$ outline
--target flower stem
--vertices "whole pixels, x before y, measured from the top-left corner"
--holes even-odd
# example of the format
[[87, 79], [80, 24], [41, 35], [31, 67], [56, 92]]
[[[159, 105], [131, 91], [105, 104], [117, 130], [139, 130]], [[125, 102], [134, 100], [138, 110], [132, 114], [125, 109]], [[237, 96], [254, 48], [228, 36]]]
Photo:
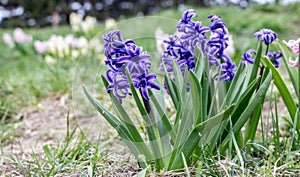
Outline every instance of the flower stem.
[[[158, 171], [160, 168], [164, 166], [163, 162], [161, 158], [163, 157], [163, 150], [161, 141], [159, 132], [156, 121], [154, 113], [152, 110], [149, 100], [147, 100], [142, 96], [143, 104], [144, 104], [146, 111], [149, 116], [150, 120], [150, 125], [146, 125], [149, 126], [151, 126], [153, 129], [155, 137], [157, 141], [153, 142], [149, 142], [152, 143], [157, 143], [158, 149], [159, 152], [158, 153], [155, 149], [154, 155], [160, 160], [158, 160], [159, 164], [157, 164]], [[139, 89], [141, 96], [142, 94], [141, 88], [140, 91]], [[155, 144], [154, 145], [155, 147]]]

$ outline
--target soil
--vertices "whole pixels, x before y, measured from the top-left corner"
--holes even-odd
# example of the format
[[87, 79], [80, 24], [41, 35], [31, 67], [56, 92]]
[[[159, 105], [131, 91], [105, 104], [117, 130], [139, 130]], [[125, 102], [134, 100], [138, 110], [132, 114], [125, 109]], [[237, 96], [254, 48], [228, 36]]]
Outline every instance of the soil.
[[[15, 137], [10, 145], [4, 147], [0, 154], [4, 157], [0, 163], [4, 172], [9, 172], [15, 176], [18, 172], [19, 167], [10, 160], [12, 156], [16, 156], [22, 162], [34, 163], [34, 159], [29, 154], [33, 152], [38, 156], [44, 156], [43, 147], [45, 145], [54, 146], [65, 139], [67, 127], [67, 117], [69, 112], [70, 129], [77, 127], [82, 131], [77, 131], [75, 136], [79, 136], [82, 132], [87, 136], [89, 140], [94, 141], [100, 134], [100, 142], [106, 142], [111, 139], [110, 148], [105, 151], [109, 154], [106, 158], [107, 164], [101, 167], [107, 170], [101, 175], [128, 176], [136, 175], [139, 170], [140, 170], [134, 161], [132, 156], [129, 151], [121, 141], [117, 137], [116, 133], [104, 119], [99, 118], [99, 114], [88, 114], [81, 111], [77, 111], [72, 110], [72, 102], [69, 95], [58, 95], [42, 100], [37, 106], [23, 109], [17, 116], [23, 117], [21, 121], [15, 124], [15, 128], [20, 129], [21, 133], [20, 136]], [[282, 100], [280, 98], [277, 104], [279, 116], [288, 115], [288, 113]], [[270, 116], [269, 112], [270, 108], [274, 110], [274, 104], [270, 104], [266, 101], [263, 107], [263, 118]], [[64, 174], [61, 176], [78, 176], [76, 175]]]

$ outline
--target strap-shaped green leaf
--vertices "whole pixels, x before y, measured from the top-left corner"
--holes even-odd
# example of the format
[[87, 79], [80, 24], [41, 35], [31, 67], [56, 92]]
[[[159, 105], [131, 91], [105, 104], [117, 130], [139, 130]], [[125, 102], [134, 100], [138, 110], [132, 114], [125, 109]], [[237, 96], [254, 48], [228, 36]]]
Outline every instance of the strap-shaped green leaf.
[[232, 105], [217, 115], [208, 119], [195, 127], [191, 132], [188, 137], [186, 141], [178, 148], [173, 150], [169, 165], [168, 166], [168, 170], [180, 169], [184, 166], [181, 153], [182, 154], [183, 153], [186, 158], [187, 163], [188, 159], [191, 155], [194, 150], [194, 149], [199, 142], [201, 137], [207, 133], [209, 133], [212, 128], [218, 125], [223, 121], [229, 117], [235, 106], [236, 105]]
[[151, 120], [150, 116], [140, 99], [135, 88], [131, 77], [129, 71], [127, 67], [126, 69], [126, 74], [131, 91], [132, 95], [133, 96], [140, 113], [143, 119], [147, 124], [146, 128], [147, 132], [150, 142], [151, 147], [153, 152], [155, 162], [158, 169], [159, 171], [163, 166], [163, 162], [161, 158], [161, 153], [159, 149], [159, 147], [162, 147], [159, 144], [159, 137], [156, 137], [153, 127], [155, 122], [155, 120]]
[[[269, 73], [269, 74], [260, 87], [254, 96], [254, 99], [251, 100], [246, 108], [238, 111], [241, 111], [242, 114], [239, 113], [240, 115], [233, 126], [231, 130], [232, 132], [236, 134], [240, 131], [251, 115], [256, 109], [258, 105], [263, 103], [265, 95], [269, 87], [272, 77], [271, 73]], [[227, 137], [223, 140], [220, 148], [220, 152], [223, 153], [227, 149], [230, 138], [230, 134], [228, 133], [224, 135]]]
[[201, 123], [201, 105], [201, 101], [202, 99], [200, 94], [202, 91], [202, 87], [201, 89], [200, 83], [197, 77], [194, 73], [195, 72], [190, 71], [190, 87], [192, 95], [193, 107], [193, 114], [195, 123], [197, 124]]
[[[291, 118], [293, 119], [292, 123], [293, 122], [296, 115], [297, 107], [295, 102], [289, 90], [283, 80], [278, 71], [273, 65], [267, 57], [263, 57], [262, 60], [266, 66], [267, 67], [272, 71], [272, 75], [274, 80], [274, 82], [287, 108]], [[297, 123], [297, 127], [296, 125], [298, 132], [300, 129], [300, 116], [298, 116], [297, 119], [298, 119]]]
[[149, 94], [151, 98], [151, 100], [153, 103], [160, 116], [160, 118], [162, 121], [168, 132], [169, 133], [172, 140], [174, 142], [176, 138], [176, 134], [172, 125], [168, 118], [168, 117], [164, 111], [163, 110], [161, 106], [158, 101], [153, 94], [152, 90], [149, 89]]
[[[115, 129], [118, 133], [122, 139], [130, 149], [137, 159], [139, 159], [139, 155], [140, 155], [139, 151], [136, 146], [131, 142], [134, 141], [134, 140], [130, 133], [126, 128], [122, 122], [121, 122], [113, 115], [106, 109], [92, 96], [90, 94], [87, 90], [87, 89], [84, 85], [82, 86], [85, 94], [89, 100], [92, 104], [98, 111], [108, 122], [111, 126], [115, 128]], [[147, 165], [143, 162], [141, 162], [141, 165], [145, 166]]]
[[258, 69], [260, 65], [260, 62], [262, 54], [262, 40], [260, 40], [256, 51], [257, 52], [256, 55], [252, 69], [250, 80], [251, 83], [257, 76]]
[[300, 86], [298, 84], [298, 79], [299, 81], [297, 70], [290, 67], [288, 63], [288, 62], [291, 57], [290, 51], [289, 50], [286, 46], [281, 40], [277, 39], [276, 43], [278, 48], [279, 48], [283, 55], [283, 63], [285, 67], [289, 74], [290, 79], [296, 92], [296, 94], [299, 98], [299, 91], [298, 91]]

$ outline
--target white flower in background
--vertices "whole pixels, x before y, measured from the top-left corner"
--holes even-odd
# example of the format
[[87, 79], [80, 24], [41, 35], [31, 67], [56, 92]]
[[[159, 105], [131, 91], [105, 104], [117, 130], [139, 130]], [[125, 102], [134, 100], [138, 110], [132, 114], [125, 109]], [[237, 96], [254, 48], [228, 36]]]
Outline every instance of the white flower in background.
[[81, 30], [81, 26], [82, 20], [83, 17], [79, 14], [72, 12], [69, 17], [69, 19], [72, 30], [76, 31], [80, 31]]
[[48, 43], [46, 42], [39, 41], [35, 41], [34, 43], [34, 47], [36, 51], [38, 54], [42, 54], [46, 52], [48, 49]]
[[71, 55], [72, 58], [76, 58], [80, 56], [80, 52], [77, 50], [72, 50]]
[[68, 34], [67, 37], [66, 35], [64, 39], [65, 41], [68, 45], [72, 45], [73, 42], [75, 38], [74, 37], [72, 34]]
[[6, 33], [3, 33], [2, 38], [3, 36], [3, 40], [6, 45], [10, 47], [13, 47], [14, 46], [14, 42], [10, 34]]
[[75, 38], [72, 43], [71, 46], [74, 48], [81, 48], [85, 47], [88, 43], [87, 39], [85, 37], [81, 36], [80, 38]]
[[155, 31], [156, 44], [157, 50], [158, 53], [163, 54], [166, 49], [167, 46], [163, 41], [169, 38], [169, 34], [165, 33], [161, 28], [157, 28]]
[[82, 20], [81, 27], [82, 31], [86, 33], [87, 33], [93, 29], [97, 24], [97, 19], [95, 17], [87, 16], [83, 22]]
[[228, 37], [229, 37], [228, 46], [225, 50], [224, 53], [227, 55], [231, 56], [235, 54], [235, 49], [233, 40], [232, 35], [229, 34]]
[[16, 43], [21, 43], [30, 42], [32, 41], [32, 37], [31, 35], [27, 35], [21, 28], [16, 28], [13, 33], [13, 38]]
[[49, 64], [55, 64], [56, 63], [56, 59], [49, 55], [46, 55], [45, 58], [45, 62]]
[[51, 35], [51, 36], [47, 43], [48, 43], [48, 48], [49, 52], [55, 55], [56, 55], [61, 58], [65, 56], [65, 55], [70, 53], [69, 45], [68, 45], [63, 36], [55, 35]]
[[114, 29], [116, 27], [116, 23], [114, 19], [112, 18], [108, 18], [110, 19], [106, 19], [105, 22], [105, 28], [108, 29]]
[[88, 45], [90, 46], [88, 48], [95, 51], [96, 53], [100, 53], [101, 52], [103, 48], [102, 44], [101, 44], [99, 39], [97, 38], [93, 38], [89, 43]]

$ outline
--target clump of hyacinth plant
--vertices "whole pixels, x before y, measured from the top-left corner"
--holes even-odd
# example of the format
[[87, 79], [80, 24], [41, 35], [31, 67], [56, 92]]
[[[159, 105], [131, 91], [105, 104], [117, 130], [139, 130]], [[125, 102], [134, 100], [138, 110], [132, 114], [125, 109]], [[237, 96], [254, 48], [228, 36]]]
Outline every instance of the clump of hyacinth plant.
[[[151, 63], [151, 56], [145, 52], [131, 39], [124, 40], [120, 31], [114, 31], [103, 35], [104, 45], [104, 53], [107, 58], [105, 63], [108, 67], [106, 74], [102, 78], [115, 109], [115, 114], [111, 113], [94, 98], [90, 95], [84, 86], [84, 91], [89, 99], [102, 115], [116, 130], [136, 158], [142, 168], [150, 167], [155, 171], [182, 169], [187, 166], [193, 165], [213, 154], [238, 151], [239, 146], [243, 146], [242, 137], [247, 135], [242, 134], [241, 130], [248, 120], [263, 102], [272, 78], [266, 68], [262, 79], [258, 73], [258, 66], [243, 65], [241, 61], [238, 67], [224, 51], [228, 46], [228, 30], [221, 18], [215, 15], [207, 16], [212, 25], [203, 26], [201, 21], [194, 21], [197, 15], [193, 9], [184, 12], [176, 28], [181, 35], [174, 35], [165, 41], [167, 47], [161, 59], [161, 70], [164, 74], [164, 78], [156, 78], [156, 73], [150, 73]], [[138, 126], [133, 124], [132, 117], [122, 104], [127, 100], [132, 96], [140, 113], [143, 124]], [[170, 96], [173, 102], [172, 107], [176, 111], [168, 112], [165, 100], [165, 96]], [[259, 49], [256, 56], [259, 57]], [[159, 79], [163, 79], [163, 85]], [[146, 131], [140, 131], [145, 127]]]

